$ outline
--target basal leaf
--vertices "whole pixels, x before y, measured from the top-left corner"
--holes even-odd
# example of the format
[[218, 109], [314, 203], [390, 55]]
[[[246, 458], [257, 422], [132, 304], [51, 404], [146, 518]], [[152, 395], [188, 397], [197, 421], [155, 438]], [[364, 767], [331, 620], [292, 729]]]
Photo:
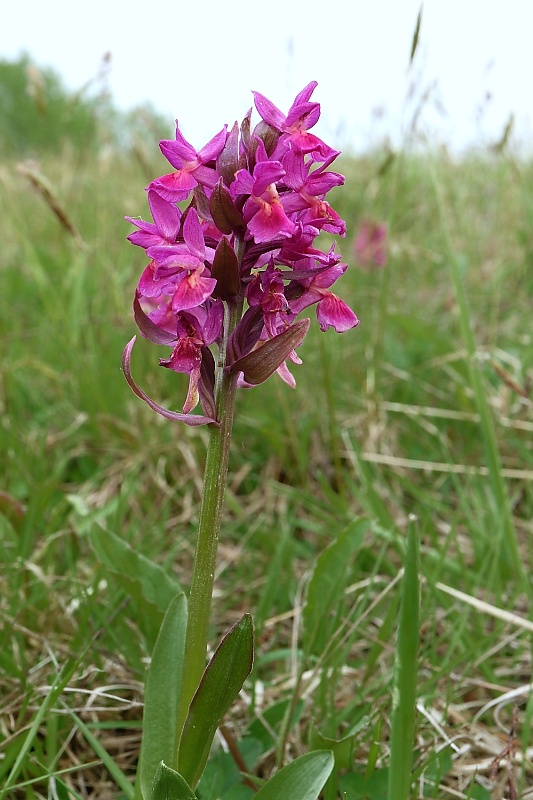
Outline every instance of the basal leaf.
[[253, 628], [251, 616], [246, 613], [229, 631], [222, 640], [207, 667], [197, 690], [192, 700], [183, 730], [178, 757], [178, 767], [180, 772], [193, 787], [197, 785], [205, 766], [216, 730], [222, 719], [237, 696], [252, 668], [253, 660]]
[[339, 769], [349, 769], [352, 765], [355, 745], [357, 734], [351, 733], [340, 739], [333, 739], [323, 736], [317, 729], [313, 727], [310, 733], [310, 745], [313, 750], [327, 750], [332, 752], [335, 758], [336, 767]]
[[253, 800], [280, 800], [284, 798], [292, 800], [316, 800], [333, 769], [334, 763], [333, 753], [326, 751], [317, 751], [308, 753], [294, 760], [284, 767], [265, 783], [255, 796]]
[[117, 536], [95, 525], [89, 533], [89, 540], [97, 558], [104, 567], [113, 573], [118, 583], [135, 601], [143, 618], [147, 623], [147, 637], [151, 646], [155, 640], [149, 636], [150, 630], [157, 631], [171, 600], [182, 590], [179, 582], [159, 565], [137, 552], [127, 543]]
[[152, 786], [150, 795], [146, 795], [146, 800], [197, 800], [196, 795], [181, 775], [169, 767], [162, 761], [157, 769]]
[[151, 787], [160, 762], [172, 762], [174, 756], [177, 712], [184, 658], [185, 635], [187, 622], [187, 602], [184, 594], [180, 593], [171, 602], [163, 620], [155, 645], [145, 685], [142, 746], [140, 756], [135, 798], [147, 800], [150, 796]]
[[369, 778], [363, 773], [356, 773], [352, 772], [344, 775], [340, 778], [340, 787], [342, 795], [345, 800], [374, 800], [394, 800], [395, 794], [389, 797], [388, 792], [388, 768], [376, 770]]

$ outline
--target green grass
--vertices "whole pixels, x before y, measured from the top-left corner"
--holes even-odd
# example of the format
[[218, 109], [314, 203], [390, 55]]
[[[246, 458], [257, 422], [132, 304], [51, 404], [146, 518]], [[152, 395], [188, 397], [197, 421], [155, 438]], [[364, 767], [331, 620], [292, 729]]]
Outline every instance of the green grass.
[[[294, 392], [275, 379], [238, 397], [229, 489], [217, 572], [212, 642], [247, 610], [256, 615], [257, 659], [244, 695], [226, 721], [225, 732], [257, 779], [310, 749], [333, 749], [337, 765], [323, 793], [326, 800], [388, 797], [389, 766], [400, 773], [392, 700], [403, 566], [409, 515], [416, 515], [420, 546], [420, 650], [417, 669], [412, 797], [487, 799], [513, 781], [521, 792], [533, 781], [531, 726], [531, 587], [533, 495], [531, 298], [533, 293], [533, 166], [504, 155], [474, 155], [455, 163], [446, 155], [376, 154], [342, 163], [348, 180], [332, 201], [349, 226], [342, 250], [350, 267], [338, 290], [362, 319], [359, 329], [340, 336], [312, 329], [302, 347]], [[206, 434], [161, 420], [131, 394], [120, 371], [122, 347], [134, 332], [130, 301], [144, 261], [142, 252], [124, 241], [130, 227], [122, 216], [146, 214], [142, 187], [163, 168], [153, 144], [154, 161], [84, 156], [65, 151], [63, 158], [43, 157], [40, 169], [81, 240], [68, 233], [32, 184], [9, 161], [0, 168], [1, 298], [0, 443], [0, 798], [127, 798], [139, 750], [143, 677], [161, 612], [117, 565], [96, 557], [88, 536], [97, 526], [115, 534], [188, 587], [199, 504]], [[139, 340], [132, 367], [138, 382], [163, 404], [180, 408], [186, 385], [181, 377], [157, 368], [158, 347]], [[390, 261], [384, 270], [363, 270], [353, 261], [353, 239], [363, 216], [389, 223]], [[234, 759], [218, 745], [199, 788], [202, 799], [247, 797]], [[515, 724], [513, 757], [501, 756]], [[503, 620], [477, 600], [510, 613]], [[445, 587], [470, 595], [468, 604]], [[403, 617], [404, 640], [413, 635]], [[502, 706], [483, 707], [501, 696]]]

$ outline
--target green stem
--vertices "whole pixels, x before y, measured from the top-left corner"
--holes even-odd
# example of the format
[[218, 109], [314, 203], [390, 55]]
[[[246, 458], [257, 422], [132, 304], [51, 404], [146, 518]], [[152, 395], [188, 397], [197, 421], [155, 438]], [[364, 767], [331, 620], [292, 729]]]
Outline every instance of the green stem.
[[404, 562], [405, 568], [402, 584], [398, 634], [394, 675], [393, 700], [391, 718], [389, 782], [389, 798], [397, 800], [407, 800], [411, 797], [412, 769], [414, 746], [420, 637], [420, 567], [419, 542], [415, 518], [411, 515], [407, 539], [406, 550]]
[[[238, 376], [225, 373], [225, 360], [228, 338], [241, 318], [243, 307], [243, 296], [239, 295], [236, 299], [225, 306], [224, 328], [215, 378], [215, 397], [218, 425], [210, 424], [209, 429], [209, 438], [204, 475], [204, 481], [195, 554], [188, 606], [188, 618], [185, 643], [185, 667], [182, 679], [177, 720], [174, 764], [177, 769], [177, 758], [181, 734], [191, 700], [195, 693], [205, 669], [211, 606], [221, 519], [228, 469], [233, 419], [234, 405]], [[240, 266], [244, 249], [244, 242], [236, 236], [234, 245]]]

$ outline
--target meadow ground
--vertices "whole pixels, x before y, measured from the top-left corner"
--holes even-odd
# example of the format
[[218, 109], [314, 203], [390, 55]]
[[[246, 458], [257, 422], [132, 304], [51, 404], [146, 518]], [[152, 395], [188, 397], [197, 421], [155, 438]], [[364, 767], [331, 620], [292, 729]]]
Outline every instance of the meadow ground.
[[[341, 247], [349, 268], [338, 289], [360, 317], [360, 327], [341, 336], [312, 329], [301, 349], [295, 391], [275, 379], [238, 397], [228, 495], [216, 582], [212, 641], [246, 610], [255, 617], [257, 649], [254, 670], [227, 722], [199, 790], [201, 798], [247, 799], [253, 791], [240, 783], [237, 764], [260, 776], [310, 747], [335, 746], [341, 767], [325, 797], [386, 798], [394, 658], [405, 535], [412, 515], [420, 543], [421, 600], [412, 797], [475, 799], [533, 797], [531, 610], [533, 427], [531, 388], [533, 373], [533, 166], [493, 151], [454, 160], [445, 154], [378, 153], [342, 162], [347, 184], [334, 192], [333, 204], [349, 226]], [[22, 168], [9, 161], [0, 167], [1, 302], [0, 427], [0, 798], [126, 798], [139, 749], [143, 675], [167, 592], [189, 582], [207, 433], [161, 420], [131, 394], [120, 370], [121, 350], [135, 332], [130, 303], [143, 264], [143, 252], [124, 241], [131, 228], [122, 216], [147, 215], [142, 189], [163, 167], [155, 146], [127, 157], [103, 150], [98, 159], [69, 151]], [[133, 357], [135, 378], [162, 403], [179, 409], [187, 383], [157, 365], [158, 347], [140, 340]], [[321, 566], [332, 586], [331, 613], [314, 638], [301, 612], [317, 557], [326, 552]], [[388, 264], [363, 269], [353, 255], [354, 237], [364, 218], [388, 224]], [[169, 578], [157, 599], [144, 584], [141, 555], [163, 566]], [[131, 547], [120, 551], [111, 533]]]

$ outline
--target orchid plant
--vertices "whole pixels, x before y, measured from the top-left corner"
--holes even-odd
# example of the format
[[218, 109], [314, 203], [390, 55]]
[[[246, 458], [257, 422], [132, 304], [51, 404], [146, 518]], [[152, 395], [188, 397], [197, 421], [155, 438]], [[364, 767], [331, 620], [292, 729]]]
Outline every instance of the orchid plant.
[[[291, 367], [302, 363], [296, 351], [306, 336], [311, 319], [298, 316], [314, 304], [320, 329], [345, 332], [359, 325], [354, 312], [330, 289], [347, 268], [334, 244], [325, 252], [313, 244], [322, 231], [343, 236], [347, 226], [326, 200], [329, 190], [344, 183], [344, 176], [328, 169], [339, 154], [310, 131], [320, 117], [320, 105], [310, 99], [317, 83], [312, 81], [298, 94], [286, 116], [262, 94], [254, 92], [255, 107], [261, 119], [252, 130], [252, 108], [239, 126], [225, 127], [197, 152], [176, 126], [175, 140], [163, 140], [159, 147], [173, 169], [146, 187], [152, 222], [126, 217], [137, 229], [128, 236], [129, 241], [145, 250], [149, 261], [140, 278], [133, 302], [134, 318], [142, 336], [171, 350], [159, 363], [166, 368], [189, 376], [188, 390], [181, 413], [164, 408], [141, 389], [132, 376], [130, 363], [135, 337], [126, 346], [123, 356], [123, 372], [133, 392], [161, 416], [190, 425], [208, 425], [209, 437], [195, 558], [188, 600], [180, 594], [167, 610], [153, 653], [146, 689], [143, 741], [135, 792], [137, 800], [193, 800], [216, 730], [250, 672], [253, 659], [253, 626], [248, 613], [226, 634], [206, 667], [206, 656], [217, 548], [227, 474], [235, 399], [238, 388], [252, 388], [276, 373], [290, 387], [296, 386]], [[323, 751], [304, 755], [282, 769], [256, 793], [260, 800], [284, 796], [300, 800], [317, 797], [333, 766], [333, 755]]]

